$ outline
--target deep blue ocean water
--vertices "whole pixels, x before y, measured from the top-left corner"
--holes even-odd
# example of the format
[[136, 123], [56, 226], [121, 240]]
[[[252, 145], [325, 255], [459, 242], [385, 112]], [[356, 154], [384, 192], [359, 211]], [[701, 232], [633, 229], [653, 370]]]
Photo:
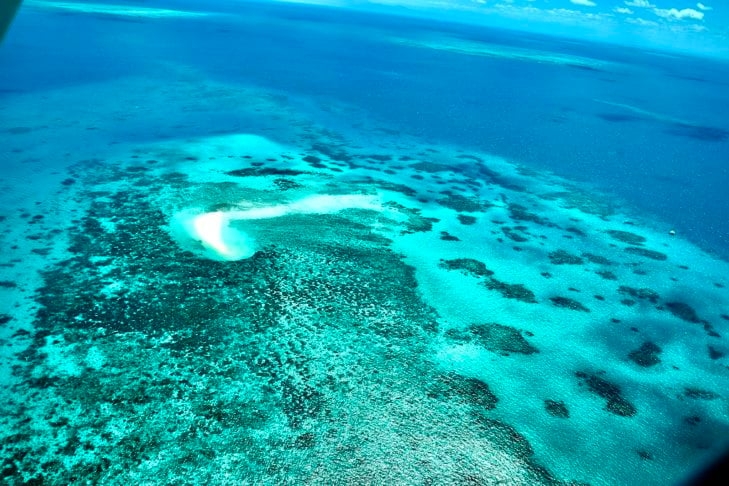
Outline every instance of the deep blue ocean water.
[[[3, 71], [2, 90], [30, 91], [142, 73], [156, 73], [160, 59], [192, 65], [214, 80], [251, 83], [302, 96], [322, 96], [359, 106], [409, 134], [486, 151], [605, 188], [655, 215], [708, 250], [729, 257], [729, 231], [725, 216], [729, 211], [727, 159], [729, 92], [729, 66], [726, 62], [580, 42], [458, 24], [437, 24], [424, 20], [313, 7], [261, 4], [254, 13], [242, 12], [239, 2], [222, 2], [215, 10], [233, 12], [234, 18], [160, 21], [92, 16], [63, 23], [61, 14], [33, 21], [33, 29], [23, 28], [25, 16], [21, 16], [2, 58], [15, 69]], [[598, 70], [461, 54], [394, 45], [381, 39], [390, 36], [422, 38], [432, 32], [452, 34], [458, 38], [543, 49], [550, 52], [584, 55], [619, 63], [611, 69]], [[594, 101], [601, 100], [633, 106], [657, 115], [687, 122], [687, 126]], [[208, 7], [174, 1], [170, 6], [194, 10]], [[39, 27], [46, 33], [48, 44], [34, 34]], [[222, 128], [212, 124], [207, 129], [217, 134]], [[164, 9], [165, 1], [154, 5]]]
[[[3, 411], [3, 476], [11, 485], [33, 480], [59, 485], [77, 480], [175, 484], [188, 474], [192, 483], [255, 484], [551, 484], [572, 480], [598, 484], [672, 484], [723, 448], [729, 424], [726, 399], [729, 305], [726, 260], [729, 256], [729, 64], [722, 61], [416, 18], [268, 2], [140, 2], [139, 6], [215, 14], [191, 18], [55, 9], [43, 3], [24, 6], [0, 49], [0, 140], [3, 177], [3, 342], [7, 405]], [[220, 241], [206, 240], [194, 215], [219, 212], [232, 229]], [[173, 410], [180, 423], [166, 428], [158, 409]], [[375, 194], [386, 209], [381, 217], [372, 216]]]

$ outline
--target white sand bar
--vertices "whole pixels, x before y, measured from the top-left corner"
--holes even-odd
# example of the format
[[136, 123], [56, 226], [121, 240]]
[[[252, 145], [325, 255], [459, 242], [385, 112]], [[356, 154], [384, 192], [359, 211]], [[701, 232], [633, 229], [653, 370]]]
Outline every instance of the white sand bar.
[[233, 261], [251, 257], [256, 251], [254, 239], [242, 231], [230, 227], [230, 222], [234, 220], [254, 220], [269, 219], [291, 214], [331, 214], [346, 209], [367, 209], [381, 211], [383, 207], [377, 197], [365, 195], [314, 195], [290, 203], [255, 207], [248, 209], [228, 211], [218, 211], [192, 215], [189, 219], [183, 215], [176, 216], [191, 237], [199, 242], [213, 254], [209, 255], [217, 259]]

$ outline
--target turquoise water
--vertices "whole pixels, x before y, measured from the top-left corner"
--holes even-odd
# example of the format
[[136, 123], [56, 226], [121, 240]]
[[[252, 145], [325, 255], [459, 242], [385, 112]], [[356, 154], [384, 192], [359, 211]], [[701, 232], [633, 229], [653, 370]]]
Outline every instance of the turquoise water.
[[26, 2], [0, 50], [0, 242], [1, 476], [5, 484], [675, 484], [728, 447], [729, 238], [726, 157], [729, 140], [729, 66], [717, 61], [461, 25], [308, 6], [230, 2], [117, 5]]

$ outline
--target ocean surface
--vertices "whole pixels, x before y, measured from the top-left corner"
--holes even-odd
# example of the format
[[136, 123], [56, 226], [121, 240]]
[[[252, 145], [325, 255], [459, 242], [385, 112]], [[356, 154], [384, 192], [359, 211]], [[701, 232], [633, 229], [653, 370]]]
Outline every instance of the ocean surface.
[[679, 483], [729, 447], [729, 62], [411, 17], [276, 2], [186, 1], [83, 3], [26, 0], [0, 49], [0, 473], [2, 484], [289, 484], [410, 485], [521, 484], [662, 485]]

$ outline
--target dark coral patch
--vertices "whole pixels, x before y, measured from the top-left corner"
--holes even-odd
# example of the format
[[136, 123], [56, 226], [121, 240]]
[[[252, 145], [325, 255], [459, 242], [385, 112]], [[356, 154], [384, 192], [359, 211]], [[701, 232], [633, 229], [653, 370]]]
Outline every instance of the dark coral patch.
[[535, 213], [529, 211], [525, 206], [511, 202], [508, 206], [509, 214], [512, 220], [519, 221], [530, 221], [542, 225], [551, 227], [556, 226], [545, 218], [543, 218]]
[[690, 426], [696, 426], [701, 422], [701, 418], [702, 417], [696, 415], [692, 416], [684, 417], [684, 423], [685, 423]]
[[575, 265], [583, 263], [583, 259], [576, 255], [571, 254], [565, 250], [560, 249], [550, 253], [548, 255], [551, 263], [555, 265]]
[[664, 305], [673, 315], [685, 321], [693, 323], [701, 323], [701, 320], [698, 316], [695, 310], [689, 305], [685, 303], [681, 302], [669, 302]]
[[586, 252], [581, 255], [590, 262], [593, 263], [603, 265], [612, 265], [613, 262], [606, 258], [602, 256]]
[[681, 123], [673, 123], [665, 132], [674, 135], [693, 139], [701, 141], [716, 142], [720, 142], [729, 139], [729, 131], [721, 128]]
[[498, 351], [507, 353], [532, 354], [540, 352], [537, 348], [533, 346], [523, 337], [521, 332], [515, 328], [495, 323], [489, 323], [485, 324], [476, 324], [469, 327], [469, 331], [474, 337], [474, 341], [490, 351]]
[[460, 240], [457, 236], [452, 235], [446, 231], [441, 231], [440, 238], [441, 240], [448, 241], [460, 241]]
[[0, 325], [3, 325], [11, 321], [13, 318], [12, 316], [5, 314], [0, 314]]
[[710, 345], [709, 344], [708, 349], [710, 359], [715, 360], [723, 358], [726, 354], [726, 353], [717, 349]]
[[341, 144], [334, 144], [316, 143], [312, 145], [312, 150], [320, 153], [328, 157], [332, 160], [348, 163], [352, 162], [352, 156], [344, 149], [343, 149]]
[[528, 303], [537, 303], [537, 301], [534, 293], [522, 284], [509, 284], [498, 280], [494, 278], [490, 278], [483, 283], [490, 290], [498, 291], [503, 297], [517, 300]]
[[316, 444], [316, 436], [310, 432], [305, 433], [301, 434], [295, 439], [294, 443], [294, 447], [298, 449], [308, 449], [314, 447]]
[[634, 288], [627, 286], [619, 286], [618, 292], [632, 297], [636, 299], [643, 300], [647, 300], [654, 304], [657, 303], [660, 297], [656, 292], [649, 288]]
[[646, 242], [646, 238], [640, 235], [633, 233], [625, 231], [619, 230], [609, 230], [605, 232], [615, 239], [624, 243], [632, 245], [641, 245]]
[[516, 242], [525, 242], [529, 239], [525, 237], [515, 231], [511, 228], [507, 226], [502, 226], [502, 231], [507, 237]]
[[402, 231], [402, 234], [407, 234], [419, 232], [427, 232], [432, 230], [433, 223], [440, 221], [435, 218], [424, 217], [419, 209], [415, 208], [409, 208], [393, 201], [389, 201], [384, 205], [396, 209], [406, 215], [408, 218], [405, 224], [406, 229]]
[[477, 219], [473, 216], [461, 214], [457, 214], [457, 218], [461, 224], [466, 225], [472, 225], [476, 223]]
[[585, 236], [587, 235], [583, 231], [578, 228], [574, 227], [569, 227], [565, 229], [565, 230], [571, 233], [575, 234], [579, 236]]
[[275, 175], [282, 176], [296, 176], [306, 174], [306, 172], [292, 169], [262, 168], [253, 167], [247, 168], [229, 171], [224, 174], [239, 177], [255, 177]]
[[311, 167], [315, 168], [324, 169], [328, 167], [324, 164], [323, 164], [320, 158], [312, 155], [308, 155], [303, 158], [303, 161], [307, 162]]
[[437, 202], [441, 205], [448, 208], [453, 209], [459, 212], [477, 212], [482, 211], [488, 207], [488, 204], [483, 203], [476, 199], [458, 195], [447, 195], [446, 197], [438, 200]]
[[544, 401], [546, 411], [551, 415], [558, 418], [569, 418], [569, 411], [563, 401], [557, 401], [548, 399]]
[[685, 387], [684, 390], [683, 395], [689, 399], [698, 400], [712, 400], [717, 399], [721, 396], [714, 392], [707, 390], [695, 387]]
[[468, 258], [458, 258], [460, 259], [445, 260], [441, 260], [440, 267], [450, 270], [462, 270], [464, 273], [479, 277], [485, 277], [493, 275], [494, 272], [488, 269], [484, 263], [474, 259]]
[[17, 135], [29, 133], [33, 131], [33, 128], [29, 127], [21, 126], [17, 126], [15, 127], [11, 127], [4, 130], [2, 130], [6, 133], [13, 135]]
[[284, 191], [301, 188], [304, 186], [292, 180], [283, 178], [278, 178], [273, 181], [276, 186], [277, 186], [279, 190]]
[[585, 306], [579, 302], [573, 299], [560, 296], [550, 298], [550, 300], [555, 306], [572, 310], [586, 312], [590, 312], [590, 309]]
[[575, 374], [588, 388], [590, 392], [597, 395], [606, 400], [606, 410], [617, 415], [627, 417], [631, 417], [635, 415], [637, 411], [634, 405], [622, 396], [622, 392], [619, 386], [604, 379], [594, 374], [582, 372], [576, 372]]
[[636, 247], [628, 247], [624, 249], [628, 253], [641, 256], [655, 260], [662, 261], [667, 260], [667, 255], [661, 252], [644, 248]]
[[646, 367], [650, 367], [660, 363], [661, 361], [659, 355], [662, 352], [661, 348], [654, 343], [649, 341], [646, 341], [637, 349], [629, 353], [628, 358], [639, 366]]
[[617, 277], [613, 272], [605, 270], [606, 271], [598, 271], [595, 273], [603, 278], [603, 279], [608, 280], [617, 280]]
[[515, 328], [495, 323], [487, 323], [485, 324], [474, 324], [464, 331], [456, 329], [451, 329], [445, 332], [445, 337], [461, 342], [472, 342], [477, 344], [492, 352], [496, 352], [507, 355], [511, 353], [516, 353], [529, 355], [540, 352], [537, 348], [533, 346], [523, 337], [522, 332]]
[[488, 410], [495, 408], [498, 401], [498, 399], [489, 388], [488, 384], [476, 378], [465, 377], [456, 373], [451, 372], [437, 376], [435, 381], [428, 391], [428, 397], [440, 400], [449, 400], [453, 399], [474, 405], [482, 407]]
[[647, 451], [642, 449], [636, 451], [638, 455], [641, 460], [651, 460], [653, 459], [653, 455]]

